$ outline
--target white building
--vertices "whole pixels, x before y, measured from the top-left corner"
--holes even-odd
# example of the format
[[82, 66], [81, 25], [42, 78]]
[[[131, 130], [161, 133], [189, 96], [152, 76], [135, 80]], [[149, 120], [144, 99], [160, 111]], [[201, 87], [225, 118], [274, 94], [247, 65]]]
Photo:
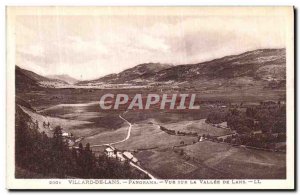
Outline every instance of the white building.
[[126, 152], [123, 153], [123, 155], [126, 159], [131, 161], [132, 162], [137, 164], [139, 162], [137, 158], [134, 157], [131, 153], [126, 151]]
[[129, 160], [130, 160], [134, 157], [131, 153], [126, 151], [127, 152], [123, 152], [124, 157]]
[[121, 152], [117, 152], [117, 159], [122, 162], [126, 160]]
[[204, 141], [204, 139], [202, 135], [199, 139], [199, 143], [200, 142]]
[[108, 147], [107, 147], [104, 152], [108, 157], [116, 157], [114, 153], [114, 150], [112, 148]]
[[130, 160], [134, 163], [137, 164], [139, 162], [137, 158], [134, 157]]
[[62, 134], [63, 137], [68, 137], [69, 135], [69, 133], [65, 132], [63, 133]]
[[64, 132], [62, 132], [62, 137], [68, 138], [73, 137], [72, 133]]

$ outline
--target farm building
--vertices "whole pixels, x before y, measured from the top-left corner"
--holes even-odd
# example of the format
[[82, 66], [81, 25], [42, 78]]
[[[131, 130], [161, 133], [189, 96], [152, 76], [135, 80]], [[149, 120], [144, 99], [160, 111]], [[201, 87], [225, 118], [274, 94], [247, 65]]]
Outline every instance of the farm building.
[[112, 148], [108, 147], [107, 147], [104, 152], [108, 157], [115, 157], [114, 150]]
[[200, 142], [204, 141], [204, 139], [202, 135], [199, 139], [199, 143]]
[[116, 156], [117, 154], [117, 159], [122, 162], [126, 160], [121, 152], [117, 152]]
[[63, 133], [62, 134], [63, 137], [68, 137], [69, 135], [69, 133], [65, 132]]
[[130, 152], [124, 152], [123, 155], [125, 158], [126, 159], [131, 161], [132, 162], [137, 164], [138, 163], [138, 159], [133, 156]]
[[73, 137], [73, 134], [71, 133], [66, 132], [62, 132], [62, 137], [69, 138]]
[[137, 164], [139, 162], [137, 158], [134, 157], [130, 160], [134, 163]]
[[127, 152], [123, 152], [124, 157], [129, 160], [130, 160], [134, 157], [131, 153], [126, 151]]

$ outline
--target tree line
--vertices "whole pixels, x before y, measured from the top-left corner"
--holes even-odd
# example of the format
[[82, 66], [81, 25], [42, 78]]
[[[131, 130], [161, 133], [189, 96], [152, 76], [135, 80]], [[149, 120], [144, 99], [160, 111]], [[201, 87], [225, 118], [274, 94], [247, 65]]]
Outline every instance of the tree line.
[[285, 106], [280, 106], [276, 107], [272, 106], [266, 107], [268, 106], [254, 106], [246, 109], [246, 111], [234, 108], [227, 111], [219, 111], [211, 112], [208, 116], [206, 122], [209, 123], [216, 124], [221, 123], [226, 121], [228, 127], [240, 134], [249, 133], [260, 130], [264, 133], [286, 133], [286, 110]]

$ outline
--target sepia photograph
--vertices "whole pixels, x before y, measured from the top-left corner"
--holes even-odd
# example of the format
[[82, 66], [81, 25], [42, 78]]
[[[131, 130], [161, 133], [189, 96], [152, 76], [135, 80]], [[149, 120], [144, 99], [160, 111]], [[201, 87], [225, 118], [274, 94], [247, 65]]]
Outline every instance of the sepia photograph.
[[294, 7], [56, 7], [6, 7], [7, 71], [7, 184], [9, 189], [197, 189], [294, 189], [294, 144]]

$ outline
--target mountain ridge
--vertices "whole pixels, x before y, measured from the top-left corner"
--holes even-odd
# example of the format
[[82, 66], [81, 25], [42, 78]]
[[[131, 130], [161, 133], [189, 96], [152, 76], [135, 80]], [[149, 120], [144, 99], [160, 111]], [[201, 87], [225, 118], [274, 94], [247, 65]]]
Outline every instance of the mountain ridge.
[[19, 89], [25, 90], [28, 89], [38, 89], [42, 87], [54, 87], [60, 85], [65, 85], [69, 84], [65, 82], [57, 79], [52, 79], [38, 74], [28, 70], [22, 68], [17, 65], [16, 65], [15, 69], [16, 81], [16, 88]]
[[61, 74], [57, 75], [47, 75], [48, 78], [59, 80], [63, 81], [69, 84], [74, 84], [80, 81], [78, 81], [78, 80], [72, 77], [67, 74]]
[[[70, 85], [71, 81], [67, 82], [56, 78], [50, 78], [39, 75], [31, 71], [26, 70], [16, 66], [16, 76], [17, 80], [22, 80], [24, 86], [29, 85], [35, 88], [40, 86], [45, 87], [94, 87], [99, 88], [122, 87], [157, 86], [161, 85], [180, 88], [181, 87], [185, 88], [194, 87], [204, 89], [211, 89], [229, 86], [241, 87], [258, 86], [262, 87], [281, 88], [285, 86], [286, 72], [286, 58], [285, 49], [260, 49], [223, 57], [204, 62], [191, 64], [174, 65], [157, 63], [144, 63], [125, 70], [119, 73], [109, 74], [98, 79], [75, 82]], [[70, 78], [65, 75], [61, 75], [66, 79]], [[23, 85], [18, 82], [16, 83], [18, 86]]]
[[157, 63], [153, 63], [149, 62], [151, 63], [145, 63], [137, 65], [131, 68], [125, 70], [119, 73], [115, 73], [107, 75], [104, 76], [97, 79], [89, 80], [85, 81], [81, 81], [76, 84], [80, 85], [84, 85], [87, 83], [92, 82], [102, 82], [117, 83], [121, 83], [129, 77], [131, 78], [129, 79], [135, 79], [143, 75], [147, 74], [151, 74], [159, 72], [159, 71], [173, 67], [172, 65], [166, 64]]
[[286, 59], [285, 54], [285, 49], [260, 49], [223, 57], [204, 62], [192, 64], [187, 64], [172, 66], [172, 65], [157, 69], [156, 71], [147, 71], [142, 74], [137, 74], [139, 67], [143, 67], [143, 63], [132, 68], [123, 71], [117, 74], [110, 74], [95, 80], [78, 82], [77, 85], [91, 85], [116, 84], [122, 84], [126, 83], [130, 84], [141, 84], [145, 85], [154, 82], [164, 83], [169, 82], [178, 82], [176, 83], [191, 81], [222, 79], [230, 80], [235, 78], [248, 77], [255, 80], [268, 81], [285, 81], [285, 63]]

